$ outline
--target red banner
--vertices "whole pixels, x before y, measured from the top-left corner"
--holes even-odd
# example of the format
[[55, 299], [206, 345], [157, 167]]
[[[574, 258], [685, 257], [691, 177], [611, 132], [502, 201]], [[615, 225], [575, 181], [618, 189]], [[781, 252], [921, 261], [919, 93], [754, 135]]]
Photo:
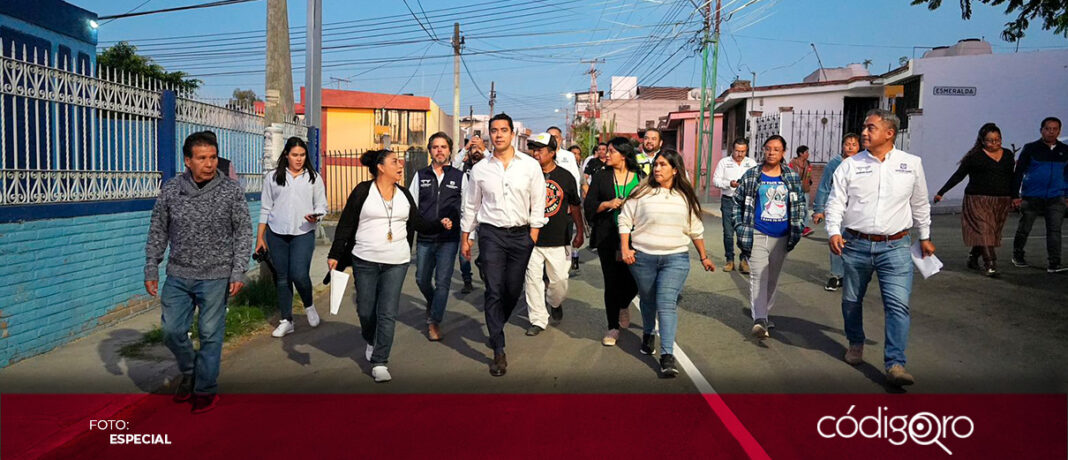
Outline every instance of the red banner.
[[210, 412], [193, 416], [189, 404], [174, 404], [167, 395], [13, 395], [0, 396], [0, 456], [6, 458], [118, 458], [161, 459], [208, 455], [223, 458], [302, 458], [323, 455], [366, 458], [422, 457], [465, 458], [823, 458], [1057, 458], [1068, 458], [1068, 398], [1064, 395], [663, 395], [634, 394], [590, 395], [221, 395], [217, 408]]

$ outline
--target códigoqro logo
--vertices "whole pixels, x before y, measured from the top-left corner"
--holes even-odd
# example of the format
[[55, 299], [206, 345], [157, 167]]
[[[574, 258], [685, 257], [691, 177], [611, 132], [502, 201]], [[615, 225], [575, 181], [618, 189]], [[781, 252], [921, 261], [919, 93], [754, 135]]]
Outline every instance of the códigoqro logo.
[[858, 418], [851, 414], [856, 406], [852, 404], [844, 416], [824, 416], [819, 419], [816, 426], [817, 431], [820, 436], [827, 439], [838, 438], [848, 439], [860, 436], [870, 439], [887, 439], [892, 445], [900, 446], [910, 441], [921, 446], [937, 445], [948, 454], [952, 456], [952, 452], [944, 442], [949, 438], [965, 439], [970, 437], [975, 429], [973, 421], [968, 416], [938, 416], [929, 412], [921, 412], [911, 415], [902, 415], [888, 416], [889, 408], [884, 406], [877, 408], [876, 414]]

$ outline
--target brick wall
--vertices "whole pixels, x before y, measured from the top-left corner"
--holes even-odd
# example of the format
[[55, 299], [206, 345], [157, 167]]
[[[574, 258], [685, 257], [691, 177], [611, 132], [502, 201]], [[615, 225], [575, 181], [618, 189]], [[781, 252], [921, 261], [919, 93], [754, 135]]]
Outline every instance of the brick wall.
[[[88, 333], [97, 327], [115, 322], [158, 305], [156, 300], [145, 295], [143, 283], [144, 251], [151, 211], [135, 212], [0, 224], [0, 359], [1, 367], [47, 351]], [[249, 206], [254, 226], [258, 219], [260, 201], [250, 201]]]

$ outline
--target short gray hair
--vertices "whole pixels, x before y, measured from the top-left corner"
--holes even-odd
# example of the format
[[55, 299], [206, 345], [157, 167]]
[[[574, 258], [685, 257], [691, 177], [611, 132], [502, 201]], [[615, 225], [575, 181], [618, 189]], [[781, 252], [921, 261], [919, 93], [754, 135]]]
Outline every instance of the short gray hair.
[[870, 110], [866, 113], [865, 118], [873, 116], [879, 117], [884, 122], [888, 124], [893, 130], [896, 135], [900, 129], [900, 120], [896, 114], [888, 110], [876, 108]]

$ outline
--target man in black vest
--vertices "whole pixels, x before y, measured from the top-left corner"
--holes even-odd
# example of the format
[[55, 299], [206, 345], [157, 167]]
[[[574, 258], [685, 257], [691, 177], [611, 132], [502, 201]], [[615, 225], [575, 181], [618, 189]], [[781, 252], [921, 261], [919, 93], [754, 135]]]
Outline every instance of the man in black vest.
[[[444, 315], [454, 268], [454, 260], [457, 256], [460, 238], [459, 228], [455, 228], [435, 235], [418, 234], [416, 282], [427, 303], [428, 340], [433, 341], [441, 340], [440, 326]], [[417, 196], [419, 211], [422, 217], [430, 221], [439, 221], [444, 218], [459, 222], [464, 172], [449, 165], [453, 147], [453, 140], [445, 132], [437, 132], [430, 137], [427, 148], [432, 158], [432, 164], [418, 171], [416, 177]]]

